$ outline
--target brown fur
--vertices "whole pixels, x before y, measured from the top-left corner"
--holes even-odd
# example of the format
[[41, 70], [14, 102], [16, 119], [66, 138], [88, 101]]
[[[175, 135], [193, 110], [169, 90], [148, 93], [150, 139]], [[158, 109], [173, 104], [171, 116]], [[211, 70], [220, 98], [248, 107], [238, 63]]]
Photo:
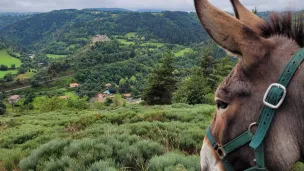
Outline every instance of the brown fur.
[[252, 12], [250, 11], [242, 5], [239, 1], [240, 0], [230, 0], [231, 2], [232, 3], [236, 18], [240, 20], [242, 22], [248, 27], [250, 28], [259, 35], [261, 35], [261, 30], [259, 27], [260, 25], [264, 25], [265, 23], [265, 21], [261, 19], [257, 16], [256, 15], [252, 15]]
[[[229, 104], [228, 108], [223, 112], [218, 109], [211, 125], [211, 131], [217, 143], [224, 144], [230, 141], [248, 129], [248, 127], [251, 123], [256, 122], [264, 105], [262, 101], [264, 94], [269, 85], [277, 81], [281, 73], [293, 55], [300, 50], [301, 43], [293, 35], [302, 35], [301, 31], [296, 33], [296, 29], [278, 29], [275, 23], [264, 25], [262, 31], [263, 37], [258, 34], [244, 24], [245, 19], [239, 20], [225, 15], [218, 9], [213, 6], [206, 0], [195, 0], [195, 3], [198, 15], [203, 25], [214, 40], [221, 46], [242, 56], [238, 63], [226, 79], [219, 86], [215, 94], [217, 98]], [[284, 171], [290, 169], [295, 162], [301, 159], [304, 155], [304, 118], [303, 116], [304, 110], [303, 106], [304, 102], [304, 71], [301, 65], [289, 85], [286, 99], [281, 107], [276, 113], [271, 126], [265, 140], [265, 149], [266, 165], [269, 170], [280, 171]], [[247, 144], [226, 157], [236, 170], [243, 170], [255, 165], [253, 161], [254, 157], [254, 152]], [[302, 28], [301, 24], [296, 28]], [[238, 15], [243, 15], [240, 11]], [[213, 170], [211, 168], [206, 170]]]
[[270, 21], [266, 23], [258, 25], [260, 30], [262, 31], [262, 36], [266, 38], [268, 38], [275, 35], [279, 35], [290, 38], [297, 42], [300, 47], [304, 47], [304, 26], [303, 15], [301, 12], [293, 14], [292, 12], [285, 12], [282, 16], [278, 13], [272, 13], [270, 16]]

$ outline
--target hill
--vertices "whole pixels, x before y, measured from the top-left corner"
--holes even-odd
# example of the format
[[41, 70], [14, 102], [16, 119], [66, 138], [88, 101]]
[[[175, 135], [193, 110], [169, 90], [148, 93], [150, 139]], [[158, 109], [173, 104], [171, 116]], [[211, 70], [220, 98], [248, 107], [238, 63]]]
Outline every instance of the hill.
[[87, 8], [83, 10], [95, 11], [97, 10], [100, 11], [118, 11], [127, 12], [131, 12], [131, 10], [120, 8]]
[[134, 11], [139, 12], [163, 12], [167, 10], [157, 9], [139, 9]]
[[177, 12], [147, 13], [125, 12], [120, 11], [80, 10], [60, 10], [47, 13], [36, 14], [15, 22], [15, 23], [0, 28], [1, 36], [12, 41], [25, 50], [34, 51], [39, 51], [43, 50], [47, 53], [61, 55], [73, 53], [78, 48], [88, 44], [91, 42], [92, 37], [98, 34], [106, 34], [111, 37], [118, 35], [124, 35], [130, 32], [136, 32], [140, 37], [144, 37], [146, 40], [155, 39], [160, 42], [167, 43], [187, 45], [194, 43], [198, 43], [206, 40], [210, 37], [205, 33], [198, 20], [195, 13]]
[[14, 14], [8, 13], [0, 13], [0, 31], [1, 29], [2, 28], [9, 25], [21, 20], [27, 17], [27, 15], [25, 14], [21, 14], [17, 13], [19, 14], [12, 13]]

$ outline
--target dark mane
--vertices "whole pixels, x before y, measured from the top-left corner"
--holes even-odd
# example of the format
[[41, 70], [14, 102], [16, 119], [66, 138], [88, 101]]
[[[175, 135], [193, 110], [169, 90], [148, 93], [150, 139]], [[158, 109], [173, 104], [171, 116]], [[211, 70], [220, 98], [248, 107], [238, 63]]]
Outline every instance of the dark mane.
[[271, 13], [270, 16], [269, 21], [266, 22], [266, 24], [259, 26], [262, 30], [262, 36], [266, 38], [267, 38], [274, 35], [280, 35], [285, 36], [297, 42], [297, 43], [300, 47], [304, 47], [304, 27], [303, 16], [301, 12], [298, 13], [286, 12], [283, 14], [275, 13]]

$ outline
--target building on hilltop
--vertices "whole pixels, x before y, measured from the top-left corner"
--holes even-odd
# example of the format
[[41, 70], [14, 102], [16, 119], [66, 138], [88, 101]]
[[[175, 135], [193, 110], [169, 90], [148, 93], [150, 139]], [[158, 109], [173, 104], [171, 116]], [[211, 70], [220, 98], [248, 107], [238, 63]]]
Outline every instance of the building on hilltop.
[[111, 41], [111, 40], [107, 35], [103, 35], [97, 34], [99, 35], [95, 35], [92, 40], [93, 43], [100, 42], [104, 42]]

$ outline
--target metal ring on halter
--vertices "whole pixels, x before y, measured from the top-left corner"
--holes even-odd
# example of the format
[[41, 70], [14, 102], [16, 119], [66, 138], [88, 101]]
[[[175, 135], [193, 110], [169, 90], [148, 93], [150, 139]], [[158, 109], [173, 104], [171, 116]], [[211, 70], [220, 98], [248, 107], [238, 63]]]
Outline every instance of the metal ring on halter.
[[248, 131], [252, 133], [253, 134], [254, 134], [252, 130], [252, 127], [257, 126], [258, 126], [257, 122], [253, 122], [255, 123], [251, 123], [248, 128]]
[[219, 146], [217, 150], [216, 151], [219, 157], [222, 159], [226, 157], [226, 154], [222, 147], [223, 146]]

